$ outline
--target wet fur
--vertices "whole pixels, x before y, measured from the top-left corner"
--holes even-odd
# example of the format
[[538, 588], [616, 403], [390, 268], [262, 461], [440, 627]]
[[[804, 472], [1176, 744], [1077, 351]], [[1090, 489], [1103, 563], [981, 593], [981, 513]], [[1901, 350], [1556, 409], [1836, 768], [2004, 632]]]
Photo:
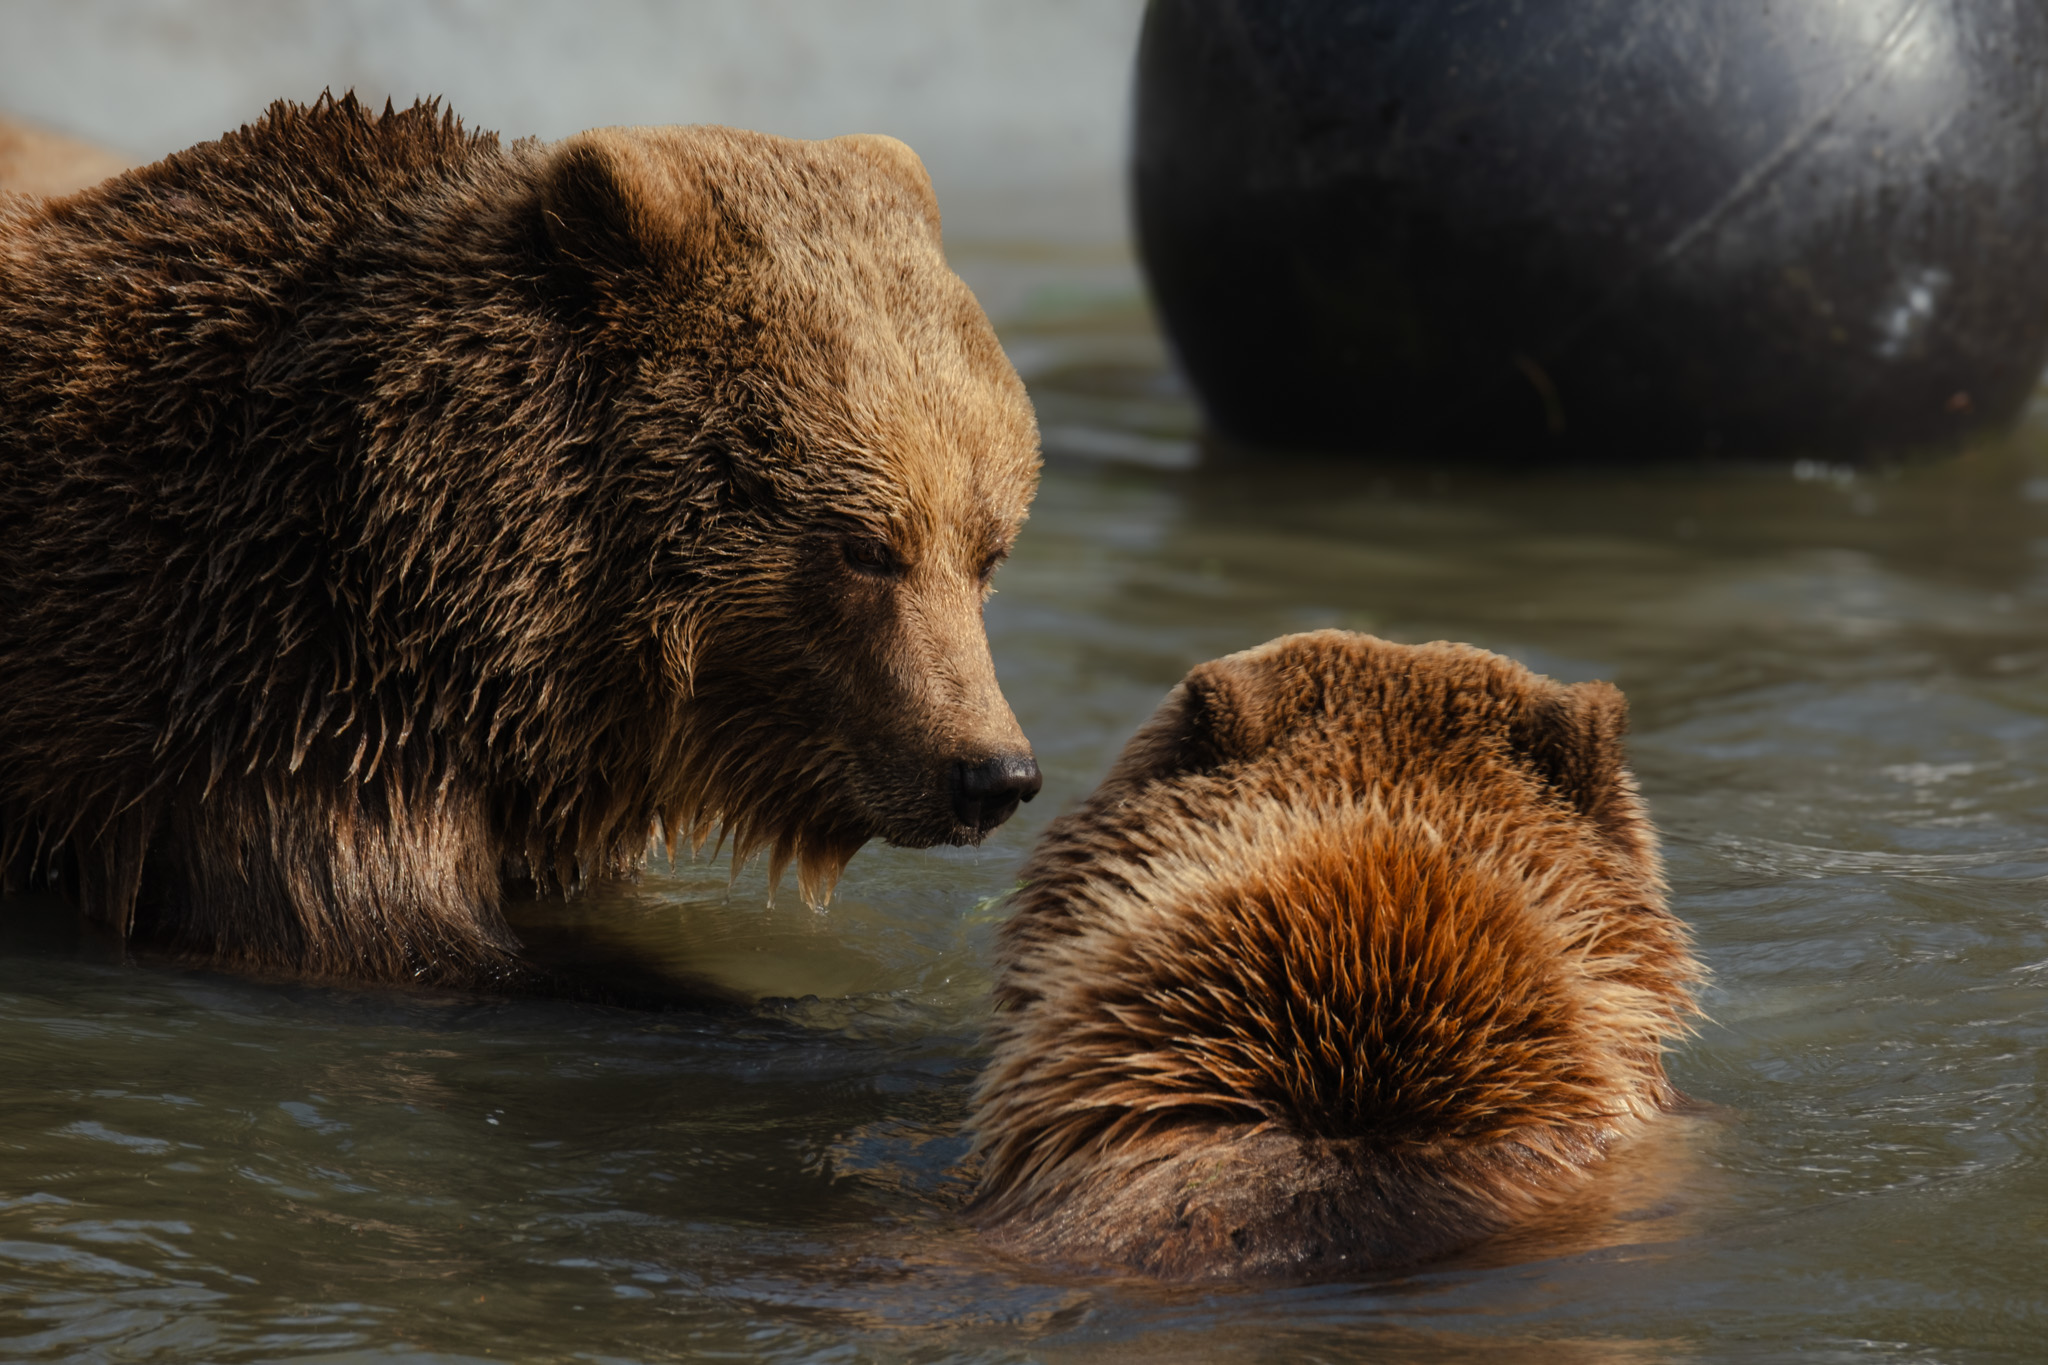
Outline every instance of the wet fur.
[[1176, 689], [1087, 802], [1051, 825], [1032, 856], [1000, 939], [993, 1048], [973, 1119], [982, 1171], [973, 1216], [998, 1245], [1036, 1258], [1183, 1279], [1320, 1276], [1417, 1264], [1530, 1220], [1572, 1195], [1608, 1152], [1677, 1100], [1659, 1060], [1666, 1040], [1686, 1031], [1700, 971], [1665, 900], [1654, 834], [1622, 760], [1623, 698], [1606, 684], [1558, 685], [1500, 657], [1459, 645], [1403, 646], [1338, 631], [1290, 637], [1199, 667]]
[[[852, 852], [872, 836], [913, 845], [966, 840], [933, 776], [954, 755], [1023, 744], [989, 668], [979, 605], [1036, 484], [1036, 433], [1022, 389], [970, 294], [944, 266], [930, 186], [909, 150], [880, 137], [807, 144], [724, 129], [599, 130], [551, 147], [471, 132], [429, 104], [375, 115], [348, 98], [274, 107], [259, 123], [62, 200], [0, 200], [0, 865], [11, 885], [56, 879], [110, 932], [265, 970], [478, 983], [515, 969], [500, 906], [508, 888], [559, 889], [636, 866], [654, 831], [797, 865], [804, 895], [821, 902]], [[888, 542], [907, 567], [887, 583], [850, 572], [843, 548], [853, 534]]]

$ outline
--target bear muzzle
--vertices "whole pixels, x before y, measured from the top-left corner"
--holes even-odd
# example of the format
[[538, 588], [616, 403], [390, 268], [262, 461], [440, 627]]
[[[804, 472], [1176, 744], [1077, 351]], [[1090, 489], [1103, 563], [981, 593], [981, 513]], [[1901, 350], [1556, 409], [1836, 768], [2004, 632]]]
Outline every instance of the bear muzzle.
[[1021, 802], [1029, 802], [1041, 789], [1044, 781], [1034, 758], [1029, 754], [1000, 754], [977, 762], [955, 761], [951, 771], [951, 789], [954, 814], [959, 824], [977, 840], [1010, 818]]

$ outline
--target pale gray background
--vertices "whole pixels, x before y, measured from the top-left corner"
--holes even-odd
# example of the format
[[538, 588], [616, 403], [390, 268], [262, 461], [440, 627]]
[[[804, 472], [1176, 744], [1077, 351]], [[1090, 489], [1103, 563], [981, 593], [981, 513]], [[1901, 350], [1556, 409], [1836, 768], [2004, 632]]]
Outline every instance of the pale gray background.
[[905, 139], [926, 159], [942, 201], [949, 241], [1116, 243], [1124, 238], [1123, 173], [1131, 71], [1141, 0], [585, 0], [0, 0], [0, 109], [147, 160], [250, 120], [273, 98], [313, 99], [325, 86], [377, 99], [439, 94], [472, 126], [551, 139], [605, 124], [717, 122], [806, 138], [879, 131]]

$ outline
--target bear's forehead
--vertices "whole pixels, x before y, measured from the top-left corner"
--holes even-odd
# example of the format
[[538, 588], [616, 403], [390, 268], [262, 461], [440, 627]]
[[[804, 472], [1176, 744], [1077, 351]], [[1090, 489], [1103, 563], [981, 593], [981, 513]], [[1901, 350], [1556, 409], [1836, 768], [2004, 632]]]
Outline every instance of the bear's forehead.
[[857, 452], [913, 507], [922, 509], [940, 523], [955, 522], [973, 512], [1010, 526], [1022, 519], [1035, 487], [1039, 458], [1036, 422], [1021, 383], [965, 287], [954, 280], [950, 290], [937, 281], [920, 296], [841, 295], [813, 321], [819, 330], [804, 339], [799, 349], [817, 357], [820, 375], [793, 374], [785, 388], [794, 425], [810, 428], [826, 444]]
[[728, 358], [765, 373], [753, 393], [777, 395], [775, 425], [811, 458], [845, 466], [888, 519], [912, 536], [956, 532], [967, 541], [1006, 540], [1024, 516], [1036, 484], [1039, 457], [1036, 424], [1027, 396], [976, 299], [945, 262], [929, 194], [836, 142], [800, 142], [722, 129], [662, 129], [663, 153], [689, 160], [717, 185], [718, 247], [725, 260], [700, 283], [708, 287], [692, 310], [715, 335], [735, 316], [746, 321], [751, 338]]
[[1411, 646], [1351, 632], [1328, 631], [1281, 638], [1217, 663], [1226, 669], [1230, 707], [1253, 719], [1265, 743], [1275, 752], [1339, 749], [1360, 755], [1452, 744], [1466, 737], [1496, 735], [1525, 715], [1531, 706], [1553, 700], [1565, 691], [1560, 685], [1509, 659], [1467, 646], [1439, 642]]

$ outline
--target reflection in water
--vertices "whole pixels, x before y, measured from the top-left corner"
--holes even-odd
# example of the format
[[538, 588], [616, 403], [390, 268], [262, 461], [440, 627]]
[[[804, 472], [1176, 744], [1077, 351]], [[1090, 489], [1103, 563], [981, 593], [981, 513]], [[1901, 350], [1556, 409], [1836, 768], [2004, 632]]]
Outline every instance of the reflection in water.
[[[2043, 1069], [2048, 1011], [2048, 424], [1946, 464], [1862, 473], [1819, 466], [1500, 474], [1195, 453], [1195, 420], [1140, 312], [1114, 301], [1127, 266], [994, 260], [975, 283], [1011, 292], [1009, 340], [1032, 377], [1054, 455], [1034, 517], [987, 613], [1000, 673], [1046, 769], [1046, 795], [981, 850], [866, 851], [824, 915], [689, 860], [525, 920], [603, 971], [631, 959], [648, 977], [754, 1004], [705, 1013], [283, 985], [106, 961], [44, 900], [8, 903], [0, 991], [8, 1049], [0, 1149], [0, 1357], [250, 1360], [810, 1358], [1699, 1361], [1756, 1358], [1757, 1343], [1793, 1343], [1831, 1358], [2031, 1358], [2048, 1308], [2039, 1259], [2048, 1219]], [[1616, 1170], [1593, 1238], [1535, 1236], [1464, 1262], [1349, 1286], [1197, 1292], [1063, 1277], [985, 1255], [952, 1217], [996, 898], [1043, 820], [1081, 794], [1188, 664], [1286, 631], [1330, 625], [1484, 644], [1562, 678], [1611, 677], [1633, 698], [1635, 764], [1667, 837], [1675, 895], [1716, 975], [1705, 1003], [1715, 1022], [1671, 1058], [1674, 1078], [1709, 1107]]]

